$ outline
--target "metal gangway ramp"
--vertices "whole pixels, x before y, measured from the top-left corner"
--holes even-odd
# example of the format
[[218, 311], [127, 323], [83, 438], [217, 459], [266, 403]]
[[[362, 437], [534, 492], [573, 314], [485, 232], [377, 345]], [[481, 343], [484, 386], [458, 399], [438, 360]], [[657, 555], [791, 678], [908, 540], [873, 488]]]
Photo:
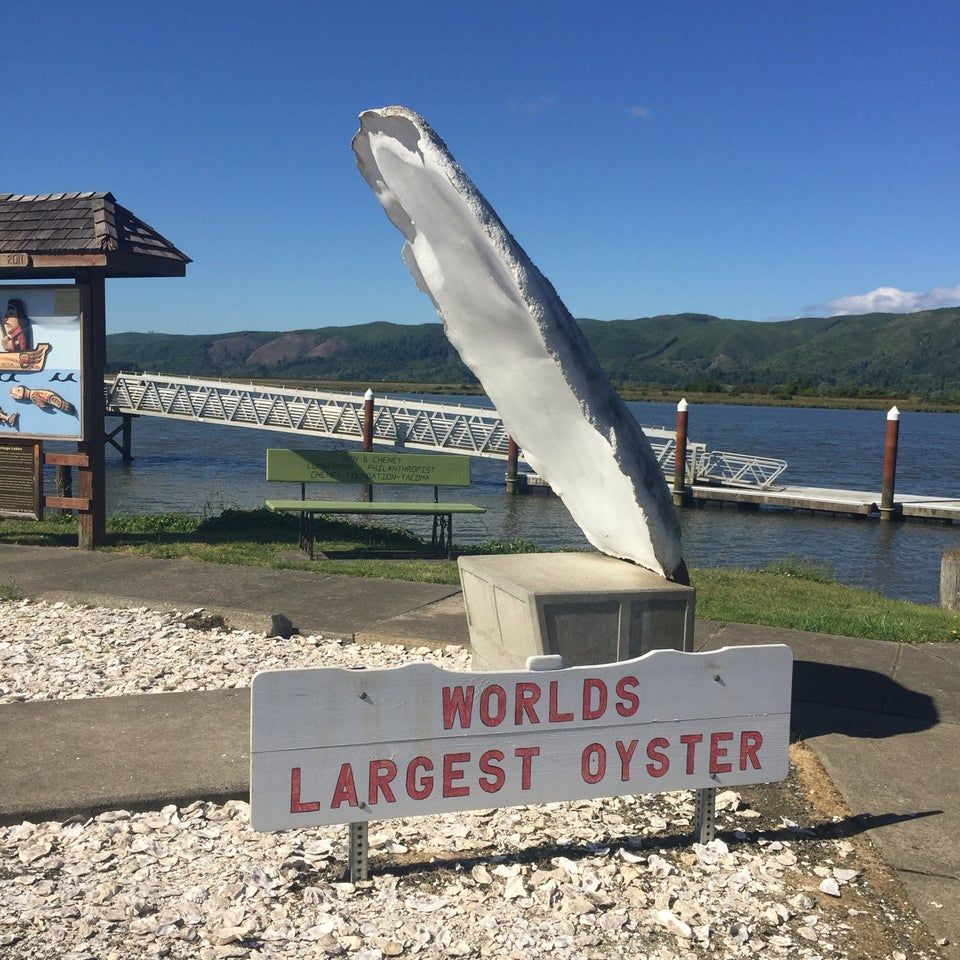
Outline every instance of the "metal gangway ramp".
[[[363, 395], [173, 376], [121, 372], [106, 381], [106, 401], [109, 412], [211, 423], [361, 442], [363, 436], [364, 402]], [[508, 436], [497, 411], [488, 407], [441, 403], [377, 396], [374, 407], [373, 440], [375, 444], [507, 460]], [[720, 452], [709, 452], [703, 443], [687, 443], [687, 475], [699, 483], [716, 482], [745, 487], [770, 488], [788, 466], [783, 460]], [[654, 427], [642, 427], [662, 468], [669, 472], [673, 464], [675, 444], [674, 432]]]

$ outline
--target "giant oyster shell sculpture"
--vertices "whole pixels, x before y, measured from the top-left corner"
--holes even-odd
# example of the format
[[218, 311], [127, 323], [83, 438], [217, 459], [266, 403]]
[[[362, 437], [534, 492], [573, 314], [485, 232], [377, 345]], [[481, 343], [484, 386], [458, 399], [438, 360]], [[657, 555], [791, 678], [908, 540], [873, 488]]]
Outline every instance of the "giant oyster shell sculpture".
[[687, 582], [681, 553], [679, 524], [663, 474], [643, 432], [603, 372], [589, 344], [554, 289], [503, 225], [496, 213], [452, 157], [442, 140], [420, 116], [404, 107], [394, 106], [364, 112], [352, 144], [361, 172], [404, 239], [403, 258], [419, 288], [430, 296], [443, 322], [448, 339], [478, 379], [533, 469], [551, 485], [587, 538], [601, 552], [636, 563], [667, 578]]

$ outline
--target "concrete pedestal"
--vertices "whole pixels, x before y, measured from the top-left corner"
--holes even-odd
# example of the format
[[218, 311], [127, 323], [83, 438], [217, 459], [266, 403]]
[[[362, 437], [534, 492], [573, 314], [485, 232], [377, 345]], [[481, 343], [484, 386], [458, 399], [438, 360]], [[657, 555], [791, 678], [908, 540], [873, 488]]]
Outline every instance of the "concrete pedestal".
[[462, 557], [458, 560], [468, 622], [475, 670], [524, 669], [528, 657], [558, 653], [566, 666], [602, 663], [634, 658], [654, 649], [693, 650], [695, 589], [675, 584], [633, 564], [598, 553], [547, 553], [515, 555]]

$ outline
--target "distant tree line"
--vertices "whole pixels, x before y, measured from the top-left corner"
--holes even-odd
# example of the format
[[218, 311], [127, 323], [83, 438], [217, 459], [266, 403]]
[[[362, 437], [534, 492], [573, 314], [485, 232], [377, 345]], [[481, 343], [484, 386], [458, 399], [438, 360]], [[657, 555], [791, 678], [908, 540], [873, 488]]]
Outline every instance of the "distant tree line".
[[[578, 320], [607, 374], [619, 385], [639, 389], [676, 389], [705, 394], [870, 398], [904, 395], [950, 403], [960, 401], [960, 307], [909, 314], [877, 314], [829, 318], [806, 318], [778, 323], [757, 323], [690, 314], [612, 321]], [[108, 368], [200, 376], [471, 384], [477, 382], [446, 339], [439, 323], [407, 326], [381, 322], [349, 327], [331, 327], [296, 332], [296, 343], [319, 344], [323, 356], [283, 349], [285, 334], [261, 330], [211, 336], [144, 333], [113, 334], [107, 338]], [[276, 362], [255, 362], [257, 357], [277, 355]]]

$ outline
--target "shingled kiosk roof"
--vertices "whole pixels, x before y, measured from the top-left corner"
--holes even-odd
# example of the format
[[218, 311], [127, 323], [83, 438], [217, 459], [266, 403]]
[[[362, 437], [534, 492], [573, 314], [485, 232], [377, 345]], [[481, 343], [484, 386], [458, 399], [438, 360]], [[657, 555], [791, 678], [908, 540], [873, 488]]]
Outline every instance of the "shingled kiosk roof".
[[0, 276], [63, 276], [88, 268], [101, 269], [106, 276], [183, 276], [190, 259], [151, 227], [117, 202], [111, 193], [84, 192], [43, 195], [0, 194]]

